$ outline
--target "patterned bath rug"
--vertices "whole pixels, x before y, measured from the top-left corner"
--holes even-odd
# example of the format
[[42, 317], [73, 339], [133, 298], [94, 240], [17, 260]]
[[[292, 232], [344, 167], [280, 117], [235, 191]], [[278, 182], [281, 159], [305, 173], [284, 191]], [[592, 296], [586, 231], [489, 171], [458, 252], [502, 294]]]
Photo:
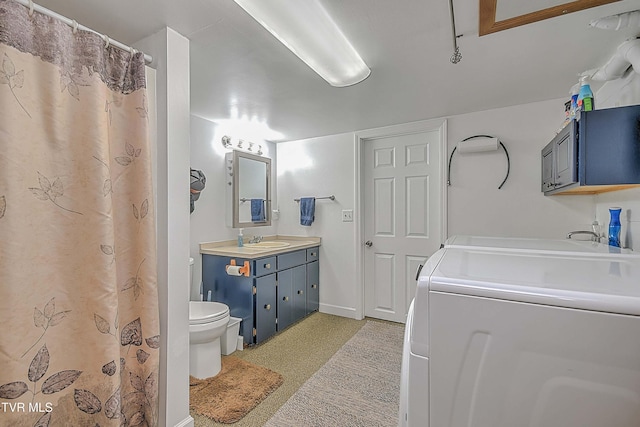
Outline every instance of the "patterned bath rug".
[[217, 422], [228, 424], [235, 423], [248, 413], [281, 385], [284, 378], [279, 374], [266, 368], [247, 362], [234, 356], [222, 357], [222, 368], [217, 376], [205, 379], [198, 379], [190, 376], [190, 409], [198, 414], [208, 417]]
[[398, 417], [400, 386], [400, 376], [404, 329], [403, 325], [372, 321], [368, 321], [365, 325], [281, 407], [265, 425], [265, 427], [336, 427], [389, 427], [398, 425]]

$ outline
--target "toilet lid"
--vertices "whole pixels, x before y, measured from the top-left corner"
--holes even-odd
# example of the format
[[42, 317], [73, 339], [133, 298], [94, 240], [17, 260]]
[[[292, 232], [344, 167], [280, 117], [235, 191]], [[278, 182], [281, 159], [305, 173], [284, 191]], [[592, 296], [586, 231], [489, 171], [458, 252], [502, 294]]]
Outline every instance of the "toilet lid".
[[191, 301], [189, 304], [189, 324], [202, 324], [217, 321], [229, 316], [229, 309], [227, 305], [218, 302], [196, 301]]

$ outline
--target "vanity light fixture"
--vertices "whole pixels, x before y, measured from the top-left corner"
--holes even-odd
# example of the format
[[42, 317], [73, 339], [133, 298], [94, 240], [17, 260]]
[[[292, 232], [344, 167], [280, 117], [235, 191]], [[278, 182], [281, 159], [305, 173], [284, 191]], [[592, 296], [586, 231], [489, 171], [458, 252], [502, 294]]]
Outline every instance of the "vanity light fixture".
[[281, 0], [274, 2], [259, 0], [233, 0], [275, 37], [332, 86], [339, 87], [351, 86], [360, 82], [367, 78], [371, 71], [318, 0]]
[[239, 139], [234, 143], [231, 137], [224, 135], [221, 140], [224, 147], [228, 149], [237, 150], [252, 153], [259, 155], [263, 155], [262, 147], [260, 144], [256, 144], [252, 142], [246, 141]]

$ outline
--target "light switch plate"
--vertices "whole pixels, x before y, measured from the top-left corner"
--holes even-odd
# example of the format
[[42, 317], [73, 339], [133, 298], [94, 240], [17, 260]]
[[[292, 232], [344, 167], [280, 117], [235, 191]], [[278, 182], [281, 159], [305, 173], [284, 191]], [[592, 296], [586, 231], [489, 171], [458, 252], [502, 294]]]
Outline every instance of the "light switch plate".
[[353, 222], [353, 210], [342, 210], [342, 221], [345, 222]]

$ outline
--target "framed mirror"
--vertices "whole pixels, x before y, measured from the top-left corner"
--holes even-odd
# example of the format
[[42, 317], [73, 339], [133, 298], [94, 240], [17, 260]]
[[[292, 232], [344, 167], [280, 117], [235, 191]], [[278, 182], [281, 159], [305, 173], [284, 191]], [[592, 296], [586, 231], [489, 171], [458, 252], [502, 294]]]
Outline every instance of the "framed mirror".
[[231, 209], [228, 209], [228, 225], [234, 228], [245, 228], [271, 225], [271, 159], [253, 154], [237, 151], [227, 154], [227, 168], [231, 176], [229, 183], [231, 197], [226, 198]]

